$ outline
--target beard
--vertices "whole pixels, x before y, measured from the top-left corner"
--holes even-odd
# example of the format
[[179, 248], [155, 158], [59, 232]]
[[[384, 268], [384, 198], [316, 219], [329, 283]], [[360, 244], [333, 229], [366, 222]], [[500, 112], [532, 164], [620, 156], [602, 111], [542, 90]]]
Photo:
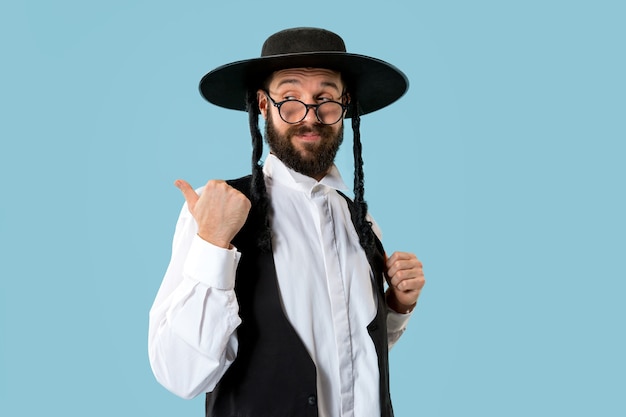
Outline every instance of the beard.
[[[336, 134], [333, 131], [332, 126], [317, 124], [312, 126], [300, 125], [293, 125], [288, 128], [284, 135], [277, 132], [273, 124], [271, 112], [268, 112], [265, 127], [265, 137], [271, 152], [290, 168], [300, 173], [314, 178], [325, 175], [333, 165], [336, 154], [343, 140], [343, 125]], [[308, 133], [314, 133], [320, 135], [320, 140], [315, 143], [303, 143], [304, 150], [300, 151], [296, 149], [291, 140], [293, 136]]]

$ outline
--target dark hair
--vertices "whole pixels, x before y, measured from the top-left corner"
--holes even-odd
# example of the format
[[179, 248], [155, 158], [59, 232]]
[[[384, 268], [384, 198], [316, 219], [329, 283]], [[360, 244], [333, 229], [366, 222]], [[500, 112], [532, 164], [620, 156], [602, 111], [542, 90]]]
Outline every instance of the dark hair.
[[258, 121], [260, 113], [256, 95], [256, 90], [249, 90], [247, 96], [247, 107], [249, 118], [249, 126], [251, 134], [253, 151], [252, 154], [252, 173], [251, 188], [250, 192], [254, 209], [256, 215], [262, 216], [264, 226], [259, 236], [258, 246], [261, 251], [266, 252], [270, 251], [271, 247], [271, 229], [270, 225], [271, 207], [268, 194], [266, 190], [261, 160], [263, 152], [263, 139], [258, 125]]
[[360, 111], [358, 99], [355, 95], [351, 95], [352, 122], [353, 138], [354, 172], [354, 185], [353, 189], [354, 195], [354, 202], [356, 210], [355, 226], [361, 245], [368, 254], [374, 249], [374, 241], [373, 232], [371, 228], [372, 223], [367, 220], [368, 207], [364, 197], [364, 177], [362, 153], [362, 146], [360, 138]]

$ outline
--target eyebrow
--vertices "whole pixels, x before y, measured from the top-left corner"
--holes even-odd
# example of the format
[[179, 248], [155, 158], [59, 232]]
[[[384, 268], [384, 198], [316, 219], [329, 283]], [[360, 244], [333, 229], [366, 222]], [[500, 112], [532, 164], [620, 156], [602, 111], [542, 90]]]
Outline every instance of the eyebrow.
[[[301, 85], [301, 82], [297, 79], [288, 79], [288, 78], [280, 81], [276, 87], [277, 88], [285, 84], [288, 84]], [[336, 83], [331, 81], [322, 81], [321, 84], [322, 87], [329, 87], [333, 88], [338, 92], [340, 92], [340, 90]]]

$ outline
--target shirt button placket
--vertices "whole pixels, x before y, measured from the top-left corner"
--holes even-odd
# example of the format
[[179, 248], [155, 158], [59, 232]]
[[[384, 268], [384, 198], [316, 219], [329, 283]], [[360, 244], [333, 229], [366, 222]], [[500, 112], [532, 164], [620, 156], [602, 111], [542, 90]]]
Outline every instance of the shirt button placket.
[[349, 314], [337, 244], [335, 233], [335, 225], [330, 208], [329, 195], [320, 193], [313, 198], [318, 208], [320, 220], [320, 229], [323, 248], [325, 256], [327, 282], [331, 299], [333, 319], [339, 365], [341, 396], [341, 411], [343, 416], [351, 416], [354, 402], [353, 384], [354, 376], [353, 372], [351, 330], [348, 318]]

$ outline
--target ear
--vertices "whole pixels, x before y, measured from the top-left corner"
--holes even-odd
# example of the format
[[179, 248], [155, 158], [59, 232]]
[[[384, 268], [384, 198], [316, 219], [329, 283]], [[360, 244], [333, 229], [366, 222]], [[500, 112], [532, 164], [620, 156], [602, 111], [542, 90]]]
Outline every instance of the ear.
[[259, 110], [264, 119], [267, 120], [268, 102], [267, 96], [264, 92], [264, 91], [259, 89], [257, 92], [257, 99], [259, 107]]

